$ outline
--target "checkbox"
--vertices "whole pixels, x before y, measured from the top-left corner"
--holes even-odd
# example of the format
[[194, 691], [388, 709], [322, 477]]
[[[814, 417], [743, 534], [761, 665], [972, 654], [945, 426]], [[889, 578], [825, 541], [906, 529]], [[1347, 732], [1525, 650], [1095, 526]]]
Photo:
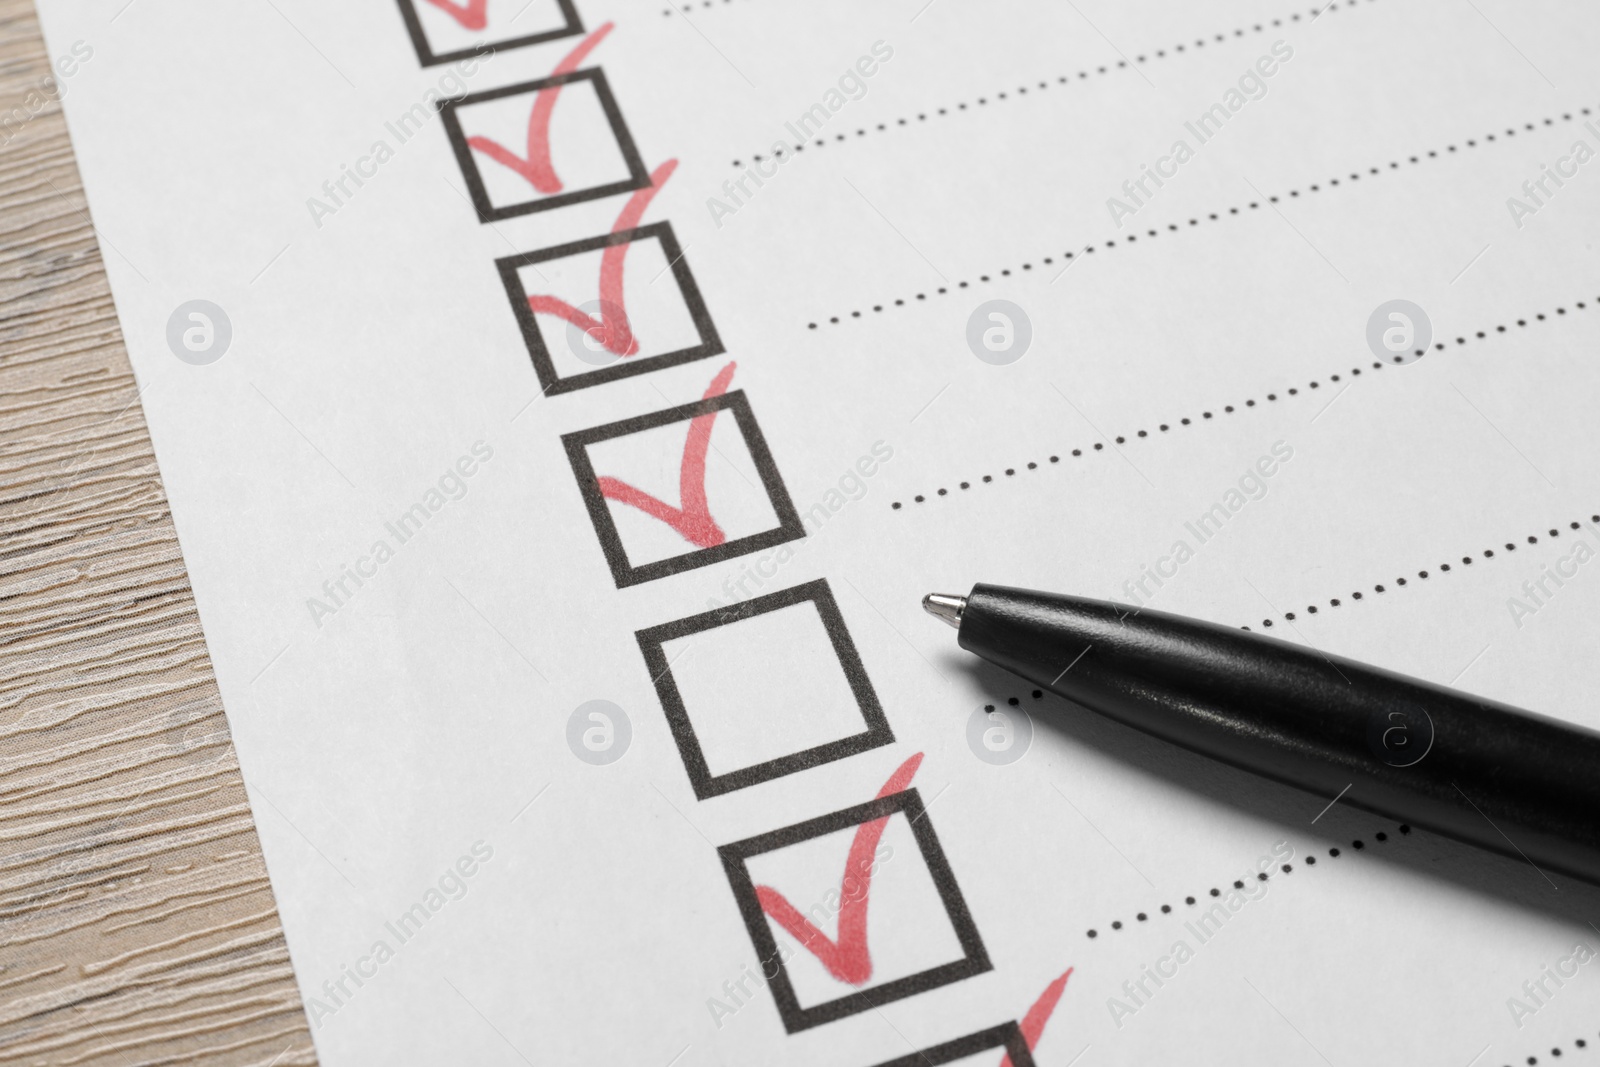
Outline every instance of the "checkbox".
[[422, 66], [433, 66], [468, 58], [490, 50], [499, 52], [584, 33], [583, 26], [572, 0], [398, 0], [402, 16]]
[[695, 793], [700, 801], [894, 743], [894, 737], [826, 580], [815, 581], [637, 632], [637, 639]]
[[719, 854], [786, 1031], [792, 1034], [990, 971], [992, 966], [915, 787], [828, 815], [718, 848]]
[[669, 222], [661, 222], [501, 259], [497, 266], [544, 394], [562, 393], [721, 354], [725, 351]]
[[651, 182], [601, 69], [590, 68], [447, 100], [439, 106], [445, 131], [464, 178], [472, 204], [482, 222], [496, 221], [649, 187]]
[[1009, 1058], [1012, 1067], [1035, 1067], [1035, 1062], [1028, 1047], [1026, 1039], [1017, 1022], [1013, 1021], [879, 1063], [873, 1067], [943, 1067], [948, 1064], [975, 1067], [995, 1067], [994, 1057], [985, 1054], [995, 1050], [1003, 1050]]
[[802, 538], [805, 532], [743, 391], [722, 392], [734, 368], [731, 362], [713, 383], [713, 392], [693, 403], [565, 435], [561, 438], [607, 562], [618, 588], [640, 584]]

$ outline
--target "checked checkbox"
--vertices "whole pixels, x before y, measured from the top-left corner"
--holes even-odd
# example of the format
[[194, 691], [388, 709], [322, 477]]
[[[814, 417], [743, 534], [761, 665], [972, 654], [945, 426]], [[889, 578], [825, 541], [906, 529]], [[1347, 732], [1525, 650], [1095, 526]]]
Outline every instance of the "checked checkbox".
[[583, 27], [572, 0], [399, 0], [401, 15], [423, 67], [452, 62], [492, 50], [498, 52], [581, 34]]
[[770, 961], [774, 974], [766, 977], [786, 1032], [795, 1033], [981, 974], [993, 968], [916, 789], [908, 786], [922, 759], [920, 752], [906, 761], [870, 802], [718, 848], [718, 852], [759, 960]]
[[561, 438], [616, 586], [622, 588], [704, 566], [804, 537], [804, 530], [743, 391], [726, 392], [736, 365], [730, 362], [715, 378], [700, 401], [565, 435]]
[[819, 580], [637, 632], [636, 636], [697, 799], [704, 800], [894, 743], [894, 737], [826, 580]]
[[[604, 75], [600, 68], [589, 68], [447, 100], [440, 107], [446, 133], [480, 222], [492, 222], [650, 187], [652, 179], [641, 160]], [[585, 44], [597, 43], [604, 27]]]
[[880, 1063], [873, 1067], [945, 1067], [952, 1064], [961, 1067], [995, 1067], [992, 1051], [1003, 1050], [1002, 1067], [1036, 1067], [1030, 1048], [1018, 1024], [1013, 1021]]
[[556, 394], [721, 354], [724, 349], [669, 222], [637, 225], [652, 198], [672, 174], [677, 162], [671, 159], [655, 169], [650, 187], [635, 192], [618, 216], [610, 234], [497, 260], [497, 266], [544, 393]]

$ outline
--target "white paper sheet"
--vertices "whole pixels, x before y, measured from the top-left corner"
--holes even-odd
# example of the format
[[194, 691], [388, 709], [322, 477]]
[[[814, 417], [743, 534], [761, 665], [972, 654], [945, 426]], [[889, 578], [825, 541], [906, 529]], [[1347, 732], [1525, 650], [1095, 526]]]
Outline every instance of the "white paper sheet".
[[[52, 55], [82, 54], [65, 101], [76, 151], [321, 1058], [326, 1063], [877, 1064], [947, 1044], [948, 1062], [1082, 1063], [1514, 1063], [1597, 1040], [1596, 890], [1203, 761], [1073, 709], [971, 661], [917, 604], [922, 593], [989, 581], [1115, 597], [1254, 628], [1598, 727], [1595, 648], [1600, 522], [1593, 353], [1600, 338], [1598, 17], [1578, 5], [1388, 0], [1310, 4], [773, 0], [432, 3], [40, 3]], [[1412, 363], [1381, 365], [1367, 345], [1368, 317], [1393, 298], [1420, 305], [1441, 348]], [[1021, 325], [974, 314], [990, 299], [1021, 308], [1031, 340], [1014, 363], [981, 360], [983, 330]], [[539, 123], [540, 81], [571, 71]]]

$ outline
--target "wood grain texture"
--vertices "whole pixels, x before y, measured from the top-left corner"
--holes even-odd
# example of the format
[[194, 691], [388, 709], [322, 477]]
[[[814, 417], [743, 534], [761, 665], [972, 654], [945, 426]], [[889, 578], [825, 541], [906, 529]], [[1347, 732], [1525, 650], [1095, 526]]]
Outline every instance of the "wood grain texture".
[[26, 1064], [310, 1064], [316, 1061], [242, 781], [65, 127], [31, 0], [0, 0], [0, 899], [0, 1062]]

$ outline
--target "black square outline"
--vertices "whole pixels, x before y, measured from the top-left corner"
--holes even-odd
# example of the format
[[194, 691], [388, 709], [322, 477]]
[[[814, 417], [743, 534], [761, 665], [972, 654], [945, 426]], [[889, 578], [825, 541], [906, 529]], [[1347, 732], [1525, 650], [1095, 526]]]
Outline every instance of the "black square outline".
[[[637, 631], [636, 636], [697, 800], [704, 800], [894, 743], [895, 738], [826, 579], [819, 579], [729, 606]], [[664, 643], [807, 602], [814, 604], [867, 727], [866, 731], [720, 775], [710, 772], [664, 650]]]
[[[609, 567], [619, 589], [669, 576], [803, 538], [805, 531], [742, 389], [687, 404], [563, 435], [561, 439]], [[731, 410], [780, 525], [726, 542], [633, 567], [598, 485], [598, 478], [586, 450], [589, 445], [727, 409]]]
[[559, 29], [502, 41], [485, 41], [474, 47], [441, 54], [433, 52], [414, 6], [419, 0], [398, 0], [402, 18], [415, 49], [421, 66], [426, 68], [482, 54], [482, 49], [487, 49], [492, 53], [582, 34], [584, 27], [572, 0], [556, 0], [565, 20], [565, 26]]
[[873, 1067], [935, 1067], [992, 1049], [1004, 1048], [1013, 1067], [1035, 1067], [1035, 1062], [1018, 1022], [1012, 1021], [877, 1064]]
[[[644, 166], [601, 69], [592, 67], [574, 72], [484, 91], [442, 101], [439, 107], [446, 135], [466, 183], [471, 201], [481, 224], [564, 207], [577, 203], [650, 187], [652, 179]], [[526, 94], [557, 85], [566, 85], [576, 81], [591, 81], [631, 177], [626, 180], [499, 207], [493, 207], [457, 114], [460, 108], [505, 97]]]
[[[725, 351], [669, 222], [665, 221], [504, 258], [495, 261], [544, 394], [560, 394], [721, 354]], [[619, 359], [609, 365], [563, 377], [557, 371], [534, 312], [529, 308], [527, 292], [518, 273], [521, 267], [653, 238], [659, 241], [700, 338], [699, 345], [638, 359]]]
[[[758, 958], [775, 962], [777, 975], [767, 980], [786, 1031], [793, 1034], [990, 971], [993, 967], [928, 818], [916, 787], [868, 802], [717, 848]], [[961, 959], [807, 1008], [800, 1007], [775, 938], [762, 910], [746, 865], [747, 858], [898, 813], [904, 813], [965, 955]]]

